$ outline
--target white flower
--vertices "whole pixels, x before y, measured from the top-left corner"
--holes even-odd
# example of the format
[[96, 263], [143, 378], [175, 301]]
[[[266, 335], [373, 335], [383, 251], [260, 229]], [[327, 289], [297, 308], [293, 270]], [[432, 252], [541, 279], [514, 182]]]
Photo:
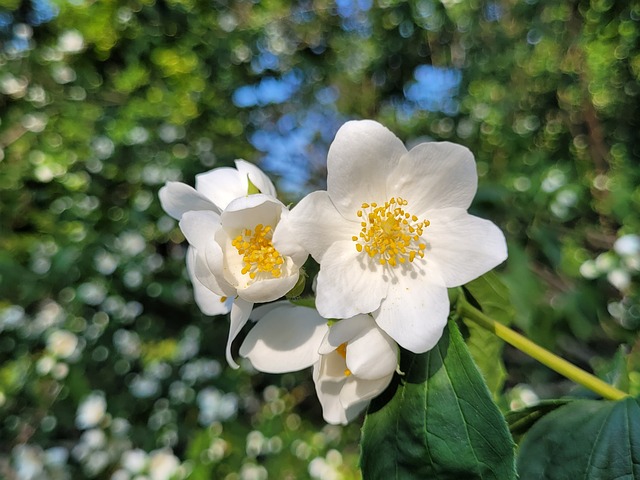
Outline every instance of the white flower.
[[[180, 227], [190, 245], [187, 255], [187, 269], [194, 285], [194, 296], [201, 309], [209, 315], [226, 313], [231, 309], [230, 330], [226, 351], [227, 360], [231, 366], [238, 367], [231, 356], [231, 343], [247, 321], [254, 303], [273, 301], [283, 296], [295, 286], [299, 277], [299, 270], [308, 255], [299, 247], [291, 249], [289, 255], [283, 256], [276, 249], [273, 243], [278, 236], [289, 236], [285, 226], [279, 227], [280, 220], [288, 215], [289, 211], [275, 196], [275, 189], [267, 177], [256, 167], [244, 161], [236, 161], [237, 169], [219, 168], [196, 177], [196, 189], [180, 183], [169, 182], [159, 193], [163, 207], [167, 213], [180, 220]], [[261, 193], [252, 193], [257, 188]]]
[[107, 404], [103, 394], [98, 392], [94, 392], [84, 399], [78, 409], [76, 416], [76, 425], [81, 429], [87, 429], [97, 426], [105, 417]]
[[151, 480], [169, 480], [177, 473], [180, 463], [177, 457], [169, 450], [157, 450], [150, 453], [150, 458], [148, 470], [149, 470], [149, 476]]
[[241, 356], [248, 358], [256, 369], [268, 373], [281, 373], [299, 370], [314, 365], [313, 377], [325, 420], [333, 424], [345, 424], [353, 419], [365, 409], [370, 399], [382, 392], [389, 384], [396, 369], [398, 348], [395, 342], [379, 328], [369, 315], [358, 315], [329, 325], [314, 309], [283, 303], [266, 306], [262, 317], [247, 336], [240, 349]]
[[353, 121], [345, 124], [338, 132], [328, 154], [327, 191], [318, 191], [307, 196], [290, 212], [288, 228], [291, 234], [275, 243], [280, 252], [287, 253], [289, 238], [300, 244], [320, 263], [316, 303], [319, 313], [326, 318], [347, 318], [362, 313], [373, 313], [378, 325], [404, 348], [416, 353], [429, 351], [441, 337], [449, 311], [447, 288], [459, 286], [481, 275], [505, 260], [507, 253], [504, 235], [493, 223], [468, 214], [467, 210], [476, 192], [477, 176], [474, 158], [467, 148], [451, 143], [422, 143], [408, 152], [399, 139], [383, 126], [373, 121]]
[[[274, 185], [264, 173], [256, 166], [243, 160], [235, 160], [236, 168], [226, 167], [217, 168], [195, 176], [195, 188], [180, 182], [167, 182], [165, 186], [160, 189], [159, 196], [163, 209], [175, 219], [180, 220], [183, 214], [190, 211], [209, 211], [220, 214], [233, 199], [247, 196], [249, 189], [249, 181], [262, 193], [276, 197], [276, 191]], [[195, 273], [195, 262], [196, 254], [190, 247], [187, 253], [187, 270], [194, 289], [194, 298], [201, 311], [208, 315], [215, 315], [228, 313], [232, 307], [232, 298], [227, 301], [220, 301], [223, 295], [215, 294], [199, 281]]]
[[314, 366], [313, 377], [325, 420], [333, 424], [345, 424], [352, 420], [365, 409], [369, 401], [387, 388], [397, 367], [398, 346], [385, 332], [378, 328], [373, 318], [362, 314], [337, 322], [331, 326], [319, 349], [320, 359]]
[[78, 342], [77, 336], [71, 332], [64, 330], [57, 330], [52, 332], [47, 339], [47, 349], [54, 357], [65, 359], [70, 357], [75, 353]]

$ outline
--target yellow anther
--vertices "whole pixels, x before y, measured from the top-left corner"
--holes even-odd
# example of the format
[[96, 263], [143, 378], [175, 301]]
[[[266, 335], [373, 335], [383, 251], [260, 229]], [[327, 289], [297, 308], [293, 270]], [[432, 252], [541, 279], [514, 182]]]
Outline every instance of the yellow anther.
[[258, 274], [263, 273], [268, 274], [276, 278], [280, 277], [282, 273], [281, 266], [285, 263], [284, 259], [272, 244], [272, 226], [259, 224], [254, 227], [254, 231], [245, 228], [240, 235], [233, 239], [232, 244], [243, 258], [243, 266], [241, 273], [244, 275], [248, 274], [252, 280], [256, 278]]
[[221, 304], [222, 303], [226, 302], [227, 298], [226, 296], [222, 296], [220, 299]]
[[[347, 346], [347, 342], [341, 344], [337, 347], [336, 352], [346, 361]], [[344, 375], [349, 377], [352, 373], [348, 368], [344, 370]]]
[[356, 215], [364, 220], [360, 224], [362, 228], [357, 236], [353, 234], [352, 239], [358, 252], [366, 252], [370, 258], [376, 258], [377, 263], [392, 267], [414, 261], [416, 257], [424, 258], [426, 243], [419, 243], [426, 227], [430, 225], [429, 220], [421, 220], [416, 216], [405, 210], [408, 201], [399, 197], [392, 197], [381, 206], [374, 202], [361, 204], [362, 210], [357, 210]]

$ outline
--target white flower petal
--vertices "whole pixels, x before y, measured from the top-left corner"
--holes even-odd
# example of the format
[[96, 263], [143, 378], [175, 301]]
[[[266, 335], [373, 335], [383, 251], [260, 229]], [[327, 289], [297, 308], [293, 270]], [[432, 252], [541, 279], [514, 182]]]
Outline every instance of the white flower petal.
[[233, 303], [230, 316], [230, 329], [225, 352], [227, 361], [230, 366], [235, 369], [239, 368], [239, 366], [234, 360], [231, 352], [231, 348], [233, 341], [247, 322], [254, 304], [240, 298], [236, 298]]
[[269, 302], [276, 300], [285, 295], [296, 285], [299, 275], [296, 270], [296, 274], [274, 278], [266, 278], [255, 281], [243, 287], [239, 286], [238, 291], [238, 295], [247, 300], [257, 303]]
[[221, 215], [221, 222], [223, 227], [232, 238], [244, 229], [250, 229], [253, 231], [256, 225], [261, 224], [265, 226], [275, 227], [280, 219], [282, 212], [286, 207], [279, 201], [267, 195], [257, 194], [246, 197], [237, 198], [228, 204], [228, 205]]
[[449, 312], [449, 301], [446, 288], [441, 284], [422, 281], [417, 281], [406, 276], [397, 276], [397, 282], [390, 287], [387, 297], [382, 303], [379, 310], [374, 315], [377, 325], [402, 347], [414, 353], [423, 353], [434, 347], [442, 335]]
[[260, 193], [269, 195], [275, 197], [277, 196], [276, 188], [266, 174], [256, 166], [254, 164], [240, 159], [235, 161], [236, 167], [243, 181], [248, 184], [246, 181], [247, 176], [251, 181], [260, 191]]
[[349, 221], [344, 219], [336, 209], [326, 191], [317, 191], [308, 195], [299, 202], [289, 213], [287, 220], [290, 239], [283, 236], [277, 238], [278, 242], [277, 248], [288, 255], [291, 251], [295, 252], [300, 244], [307, 250], [316, 261], [321, 262], [324, 254], [334, 242], [342, 240], [350, 240], [352, 236], [357, 235], [361, 227], [359, 221]]
[[353, 240], [335, 242], [327, 251], [323, 257], [319, 273], [317, 277], [317, 287], [316, 306], [321, 315], [327, 318], [347, 318], [362, 313], [368, 313], [376, 310], [379, 306], [381, 301], [386, 295], [390, 280], [384, 276], [380, 265], [376, 265], [369, 261], [368, 257], [356, 251]]
[[345, 409], [340, 402], [340, 393], [344, 382], [328, 381], [324, 373], [325, 367], [323, 357], [321, 360], [314, 365], [313, 377], [317, 395], [323, 410], [323, 417], [328, 423], [335, 424], [347, 424], [348, 422]]
[[342, 344], [348, 342], [368, 331], [377, 328], [374, 319], [368, 315], [361, 314], [356, 316], [338, 321], [332, 324], [327, 335], [319, 349], [319, 353], [323, 354], [327, 354], [337, 349]]
[[386, 189], [387, 177], [407, 151], [402, 142], [385, 127], [374, 121], [365, 120], [347, 122], [339, 130], [329, 149], [327, 164], [327, 192], [338, 210], [346, 219], [357, 220], [356, 213], [364, 202], [374, 202], [383, 203], [390, 198]]
[[196, 175], [196, 190], [211, 200], [220, 210], [224, 210], [234, 199], [248, 196], [248, 177], [261, 193], [270, 195], [275, 197], [276, 193], [275, 188], [271, 182], [262, 171], [255, 166], [243, 160], [236, 160], [237, 169], [229, 167], [216, 168], [208, 172]]
[[408, 201], [408, 209], [411, 213], [419, 216], [427, 211], [441, 208], [456, 207], [467, 209], [471, 203], [477, 189], [477, 177], [476, 166], [473, 155], [466, 147], [448, 142], [432, 142], [419, 144], [401, 158], [393, 172], [389, 175], [387, 187], [388, 191], [391, 195], [402, 197]]
[[372, 318], [371, 320], [372, 325], [367, 329], [362, 331], [355, 337], [349, 341], [346, 350], [346, 365], [353, 375], [359, 379], [368, 380], [376, 380], [390, 376], [396, 370], [398, 358], [398, 348], [396, 344], [386, 333], [376, 326]]
[[436, 264], [446, 286], [450, 288], [462, 285], [480, 276], [503, 262], [507, 257], [507, 249], [505, 237], [501, 230], [490, 221], [470, 215], [462, 209], [451, 208], [430, 212], [429, 217], [431, 224], [425, 231], [424, 237], [428, 246], [425, 258]]
[[269, 373], [280, 373], [296, 371], [306, 368], [314, 364], [319, 358], [318, 347], [326, 333], [328, 328], [326, 319], [322, 318], [314, 309], [289, 304], [269, 311], [255, 326], [248, 334], [240, 349], [240, 355], [250, 360], [252, 364], [257, 370]]
[[190, 211], [184, 213], [179, 223], [180, 228], [190, 245], [199, 250], [204, 251], [206, 245], [213, 241], [216, 231], [221, 228], [220, 217], [217, 213], [210, 211]]
[[352, 376], [348, 377], [339, 395], [340, 402], [343, 408], [348, 409], [353, 406], [365, 404], [370, 400], [384, 391], [390, 383], [393, 376], [393, 371], [391, 373], [381, 378], [371, 380], [367, 380]]
[[183, 214], [188, 211], [210, 210], [219, 213], [220, 210], [210, 201], [206, 197], [199, 193], [192, 187], [180, 182], [167, 182], [158, 192], [161, 205], [165, 212], [175, 219], [180, 220]]
[[285, 208], [282, 212], [281, 218], [274, 231], [272, 238], [272, 242], [277, 251], [283, 255], [291, 258], [294, 264], [299, 267], [303, 265], [307, 259], [309, 254], [307, 250], [299, 243], [299, 239], [296, 235], [289, 220], [290, 211]]
[[[197, 277], [195, 273], [196, 269], [197, 256], [197, 252], [193, 247], [189, 247], [186, 259], [187, 271], [192, 282], [195, 302], [203, 313], [207, 315], [216, 315], [225, 314], [229, 312], [231, 308], [232, 300], [227, 298], [226, 302], [222, 300], [223, 297], [204, 285]], [[210, 281], [218, 288], [216, 291], [221, 291], [214, 277], [211, 275]]]
[[293, 306], [287, 299], [261, 305], [254, 308], [253, 309], [250, 316], [250, 320], [258, 321], [264, 317], [268, 313], [276, 308]]

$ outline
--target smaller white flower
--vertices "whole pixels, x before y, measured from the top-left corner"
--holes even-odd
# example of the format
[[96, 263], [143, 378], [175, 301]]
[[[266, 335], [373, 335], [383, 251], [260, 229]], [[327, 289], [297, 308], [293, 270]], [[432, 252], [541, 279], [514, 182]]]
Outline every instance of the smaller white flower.
[[230, 330], [226, 351], [227, 360], [231, 366], [238, 367], [231, 355], [230, 347], [233, 340], [246, 323], [254, 303], [274, 301], [288, 293], [297, 284], [300, 269], [307, 257], [307, 253], [301, 249], [286, 256], [280, 254], [274, 245], [278, 236], [287, 235], [285, 223], [281, 229], [280, 222], [288, 213], [287, 208], [275, 198], [262, 194], [255, 194], [233, 200], [220, 215], [210, 211], [191, 211], [184, 214], [180, 222], [180, 227], [192, 248], [190, 252], [187, 265], [199, 283], [215, 295], [219, 302], [226, 302], [229, 298], [233, 299], [230, 318]]
[[398, 345], [380, 329], [370, 315], [359, 315], [330, 325], [313, 309], [282, 302], [263, 307], [255, 316], [262, 316], [256, 325], [248, 334], [240, 349], [240, 355], [250, 360], [255, 369], [268, 373], [282, 373], [300, 370], [314, 365], [313, 377], [325, 420], [333, 424], [345, 424], [352, 420], [365, 409], [369, 401], [380, 393], [389, 385], [397, 366]]
[[99, 392], [94, 392], [84, 399], [78, 409], [76, 417], [76, 425], [81, 429], [88, 429], [97, 426], [105, 417], [107, 404], [104, 395]]
[[227, 360], [232, 367], [238, 368], [231, 355], [231, 343], [247, 321], [254, 303], [274, 301], [289, 292], [297, 283], [300, 269], [308, 254], [300, 248], [285, 256], [281, 255], [274, 245], [277, 237], [289, 235], [285, 225], [278, 225], [288, 214], [288, 209], [275, 198], [275, 188], [266, 175], [255, 166], [242, 160], [236, 160], [236, 168], [222, 167], [196, 176], [196, 188], [177, 182], [168, 182], [159, 192], [160, 202], [167, 213], [180, 221], [180, 227], [190, 245], [187, 255], [187, 270], [194, 287], [194, 298], [201, 310], [209, 315], [230, 313], [230, 329], [226, 352]]
[[370, 400], [385, 390], [390, 383], [397, 366], [398, 346], [385, 332], [378, 328], [373, 318], [367, 315], [358, 315], [354, 317], [339, 321], [331, 326], [320, 347], [321, 359], [314, 366], [313, 377], [317, 393], [323, 408], [323, 415], [326, 421], [333, 424], [346, 424], [351, 421], [366, 408]]

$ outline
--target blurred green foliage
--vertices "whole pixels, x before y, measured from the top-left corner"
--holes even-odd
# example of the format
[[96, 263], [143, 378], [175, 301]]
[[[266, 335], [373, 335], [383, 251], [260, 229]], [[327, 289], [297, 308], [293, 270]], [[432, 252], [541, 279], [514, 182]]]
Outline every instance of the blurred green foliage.
[[[8, 478], [130, 478], [166, 462], [179, 462], [177, 474], [200, 478], [357, 478], [358, 424], [343, 428], [325, 426], [307, 373], [281, 376], [255, 375], [225, 367], [222, 353], [227, 331], [225, 319], [204, 317], [194, 305], [184, 266], [185, 249], [176, 222], [161, 212], [156, 191], [167, 179], [193, 183], [194, 174], [244, 157], [279, 177], [283, 201], [294, 201], [310, 190], [323, 187], [326, 150], [336, 130], [347, 118], [376, 118], [410, 144], [428, 139], [453, 141], [468, 146], [476, 156], [481, 185], [471, 211], [500, 223], [508, 238], [510, 258], [500, 272], [516, 311], [514, 325], [542, 344], [636, 395], [640, 393], [640, 295], [637, 288], [640, 269], [640, 101], [640, 2], [526, 0], [465, 1], [352, 1], [122, 0], [115, 2], [51, 2], [36, 0], [0, 2], [0, 425], [0, 476]], [[516, 406], [569, 392], [571, 384], [507, 347], [504, 403]], [[106, 411], [96, 422], [78, 426], [79, 407], [99, 394], [106, 400]]]

